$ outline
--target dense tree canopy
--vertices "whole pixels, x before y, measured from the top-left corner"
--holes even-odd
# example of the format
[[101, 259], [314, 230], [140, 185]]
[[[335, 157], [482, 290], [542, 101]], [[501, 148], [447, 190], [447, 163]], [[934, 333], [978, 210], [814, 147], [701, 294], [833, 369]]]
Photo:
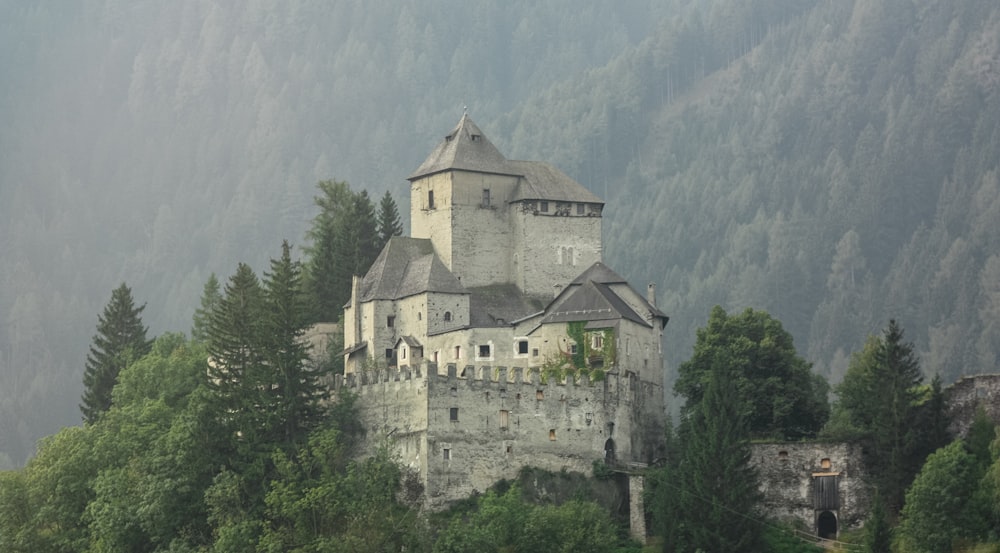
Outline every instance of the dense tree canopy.
[[814, 435], [825, 424], [829, 411], [826, 397], [828, 388], [824, 379], [810, 372], [810, 365], [796, 353], [791, 336], [780, 323], [765, 312], [748, 309], [739, 314], [729, 315], [717, 305], [711, 312], [707, 325], [699, 330], [692, 357], [680, 366], [675, 391], [686, 399], [688, 408], [697, 409], [713, 374], [713, 367], [723, 358], [729, 364], [726, 374], [734, 379], [747, 419], [749, 431], [756, 436], [796, 438]]

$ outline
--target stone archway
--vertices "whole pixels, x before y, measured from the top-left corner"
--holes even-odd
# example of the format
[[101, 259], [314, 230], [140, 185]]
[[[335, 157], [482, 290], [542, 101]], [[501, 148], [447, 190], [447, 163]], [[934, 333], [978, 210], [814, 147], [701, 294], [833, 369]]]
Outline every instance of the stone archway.
[[604, 446], [605, 454], [605, 465], [614, 465], [616, 459], [615, 446], [614, 439], [608, 438]]
[[825, 539], [836, 539], [838, 531], [838, 523], [836, 515], [830, 511], [822, 511], [817, 518], [817, 533], [820, 538]]

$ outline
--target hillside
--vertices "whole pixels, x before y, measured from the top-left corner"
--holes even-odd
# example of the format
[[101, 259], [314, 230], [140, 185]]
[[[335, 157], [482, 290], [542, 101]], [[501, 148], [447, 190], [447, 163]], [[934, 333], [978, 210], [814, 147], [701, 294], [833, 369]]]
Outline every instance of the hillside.
[[686, 359], [711, 306], [763, 308], [780, 319], [818, 371], [836, 381], [865, 337], [895, 316], [922, 353], [924, 371], [951, 380], [960, 375], [995, 370], [1000, 340], [1000, 189], [996, 170], [1000, 143], [1000, 9], [987, 0], [822, 0], [619, 2], [409, 2], [398, 5], [344, 1], [222, 5], [199, 0], [147, 4], [114, 0], [87, 0], [61, 7], [0, 1], [0, 279], [0, 466], [22, 464], [38, 438], [77, 421], [83, 361], [99, 310], [122, 280], [130, 284], [153, 334], [188, 328], [202, 285], [212, 272], [226, 278], [242, 260], [261, 270], [285, 237], [301, 248], [318, 179], [345, 179], [376, 197], [390, 189], [406, 214], [405, 177], [458, 118], [465, 105], [508, 158], [548, 160], [606, 199], [605, 258], [635, 284], [657, 282], [660, 307], [669, 315], [666, 356], [671, 369]]

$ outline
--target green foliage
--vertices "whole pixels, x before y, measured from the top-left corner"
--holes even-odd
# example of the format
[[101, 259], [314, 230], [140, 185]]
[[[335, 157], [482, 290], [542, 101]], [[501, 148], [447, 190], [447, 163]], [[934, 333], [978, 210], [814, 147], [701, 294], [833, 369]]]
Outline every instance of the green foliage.
[[724, 368], [738, 390], [751, 433], [755, 436], [768, 437], [797, 438], [815, 435], [827, 420], [829, 409], [826, 399], [827, 388], [823, 379], [811, 374], [809, 364], [796, 354], [791, 335], [782, 328], [781, 323], [764, 312], [748, 309], [738, 315], [729, 315], [717, 305], [711, 312], [707, 325], [700, 329], [692, 357], [680, 366], [675, 391], [684, 397], [689, 409], [696, 409], [712, 377], [715, 363], [723, 357], [729, 365]]
[[750, 464], [749, 431], [743, 399], [737, 388], [738, 377], [731, 368], [733, 360], [727, 356], [728, 351], [719, 349], [710, 361], [708, 379], [701, 400], [689, 409], [680, 431], [680, 458], [676, 467], [667, 473], [680, 489], [666, 500], [672, 504], [657, 507], [672, 518], [664, 522], [675, 527], [667, 531], [674, 546], [682, 550], [692, 550], [747, 552], [756, 551], [760, 541], [761, 528], [757, 522], [741, 515], [752, 513], [760, 495], [756, 472]]
[[220, 284], [215, 273], [212, 273], [204, 286], [200, 301], [200, 305], [195, 311], [193, 316], [191, 334], [193, 340], [198, 341], [206, 341], [208, 338], [208, 329], [212, 312], [223, 298], [220, 289]]
[[793, 529], [781, 527], [768, 526], [762, 534], [763, 551], [770, 553], [822, 553], [824, 549], [814, 544], [804, 541], [800, 536], [795, 534]]
[[891, 553], [894, 530], [891, 525], [882, 499], [877, 492], [872, 501], [872, 508], [871, 513], [864, 526], [863, 543], [865, 553]]
[[[374, 207], [365, 190], [353, 192], [345, 181], [322, 181], [317, 184], [322, 194], [313, 198], [320, 211], [314, 218], [307, 234], [309, 244], [305, 249], [308, 258], [306, 262], [306, 288], [313, 311], [311, 321], [334, 321], [339, 318], [344, 304], [350, 299], [352, 277], [364, 275], [381, 250], [379, 230]], [[396, 230], [387, 219], [385, 232]]]
[[478, 502], [477, 509], [466, 516], [456, 515], [438, 537], [433, 548], [434, 553], [463, 553], [472, 551], [513, 553], [542, 551], [565, 552], [607, 552], [630, 546], [619, 537], [617, 528], [613, 525], [606, 512], [593, 503], [575, 500], [558, 505], [537, 506], [524, 502], [520, 486], [514, 485], [505, 492], [488, 491]]
[[383, 196], [379, 204], [379, 209], [377, 217], [377, 223], [378, 241], [376, 249], [381, 250], [392, 236], [402, 236], [403, 228], [397, 206], [390, 192], [387, 190]]
[[[904, 342], [902, 330], [893, 319], [880, 337], [871, 337], [862, 351], [855, 354], [843, 382], [838, 386], [834, 422], [851, 428], [852, 433], [866, 444], [866, 461], [876, 486], [890, 511], [895, 514], [901, 508], [905, 491], [928, 454], [943, 445], [947, 424], [942, 394], [939, 383], [932, 386], [929, 396], [921, 386], [922, 378], [912, 344]], [[843, 427], [831, 430], [830, 435], [844, 433]]]
[[84, 391], [80, 408], [87, 423], [93, 423], [112, 405], [112, 390], [121, 371], [133, 361], [140, 358], [149, 351], [151, 342], [146, 339], [147, 328], [143, 325], [140, 316], [146, 305], [136, 307], [129, 287], [123, 282], [112, 294], [111, 299], [98, 319], [97, 331], [87, 357], [83, 381]]
[[897, 547], [902, 551], [918, 553], [949, 553], [962, 543], [973, 543], [987, 536], [990, 503], [980, 487], [985, 467], [974, 455], [969, 454], [961, 440], [957, 440], [930, 455], [908, 490], [897, 535]]

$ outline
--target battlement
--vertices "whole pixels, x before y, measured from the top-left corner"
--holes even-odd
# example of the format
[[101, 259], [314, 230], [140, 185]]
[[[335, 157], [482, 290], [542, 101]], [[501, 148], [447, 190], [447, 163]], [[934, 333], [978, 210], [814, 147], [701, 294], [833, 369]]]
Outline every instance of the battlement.
[[[352, 374], [334, 376], [333, 387], [336, 391], [343, 388], [355, 389], [370, 385], [384, 384], [396, 382], [403, 384], [425, 383], [429, 380], [464, 382], [468, 384], [489, 385], [520, 385], [536, 387], [549, 386], [572, 386], [588, 388], [613, 382], [621, 374], [614, 369], [603, 372], [601, 378], [594, 380], [586, 373], [565, 373], [561, 376], [557, 375], [545, 374], [544, 369], [536, 367], [527, 368], [481, 365], [483, 366], [466, 365], [460, 369], [456, 364], [445, 364], [443, 372], [438, 364], [426, 363], [421, 365], [375, 368]], [[627, 371], [628, 380], [632, 380], [632, 374]]]

